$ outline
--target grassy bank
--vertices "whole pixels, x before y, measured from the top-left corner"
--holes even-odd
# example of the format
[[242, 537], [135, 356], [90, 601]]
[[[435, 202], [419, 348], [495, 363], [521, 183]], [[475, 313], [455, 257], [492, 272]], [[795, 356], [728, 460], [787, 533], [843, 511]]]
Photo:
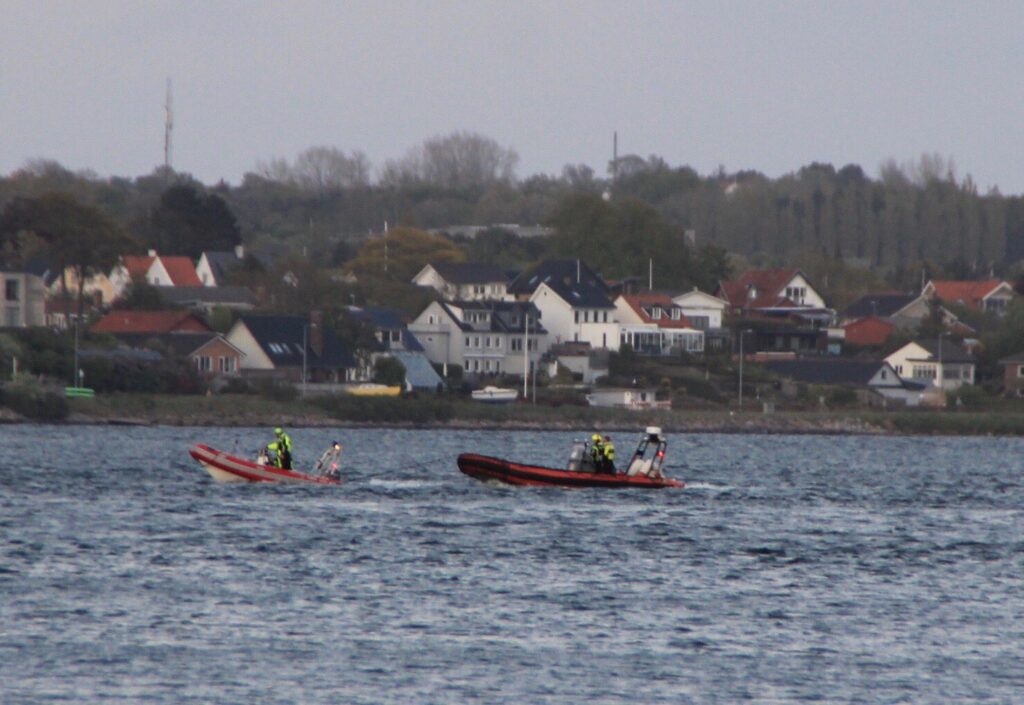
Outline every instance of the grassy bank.
[[89, 399], [69, 399], [71, 414], [67, 419], [74, 423], [123, 423], [209, 426], [384, 426], [559, 429], [607, 429], [632, 430], [653, 424], [674, 432], [1007, 435], [1024, 435], [1024, 413], [969, 411], [782, 411], [766, 414], [753, 411], [738, 413], [722, 410], [638, 412], [567, 405], [558, 407], [532, 404], [484, 405], [458, 399], [425, 397], [420, 399], [342, 398], [279, 401], [251, 395], [184, 396], [135, 394], [111, 394]]

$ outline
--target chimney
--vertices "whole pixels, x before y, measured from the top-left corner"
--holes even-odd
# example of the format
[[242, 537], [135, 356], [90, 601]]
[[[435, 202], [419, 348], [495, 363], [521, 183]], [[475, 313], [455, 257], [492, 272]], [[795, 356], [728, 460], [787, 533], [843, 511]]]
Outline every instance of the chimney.
[[158, 252], [154, 249], [149, 249], [146, 254], [150, 257], [156, 257]]
[[319, 357], [323, 357], [323, 313], [319, 310], [314, 310], [310, 312], [309, 334], [309, 344], [312, 351]]
[[245, 254], [244, 249], [244, 245], [239, 244], [234, 247], [235, 257], [240, 260], [244, 258]]

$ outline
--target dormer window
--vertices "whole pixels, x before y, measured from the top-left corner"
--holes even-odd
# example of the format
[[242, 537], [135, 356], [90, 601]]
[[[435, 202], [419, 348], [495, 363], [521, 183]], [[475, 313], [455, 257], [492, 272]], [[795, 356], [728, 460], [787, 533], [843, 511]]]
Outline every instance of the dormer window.
[[681, 311], [677, 308], [673, 308], [671, 311], [671, 319], [677, 321], [681, 319]]
[[654, 320], [660, 320], [662, 316], [662, 309], [658, 306], [654, 306], [651, 310], [651, 318]]
[[756, 286], [750, 285], [748, 289], [747, 295], [748, 301], [753, 300], [757, 298], [757, 291]]

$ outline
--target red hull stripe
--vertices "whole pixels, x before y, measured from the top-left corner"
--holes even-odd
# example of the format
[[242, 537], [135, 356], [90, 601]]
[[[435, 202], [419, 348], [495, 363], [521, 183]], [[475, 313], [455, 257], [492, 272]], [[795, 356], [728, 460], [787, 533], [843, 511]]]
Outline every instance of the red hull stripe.
[[190, 455], [198, 462], [209, 465], [219, 470], [253, 482], [302, 482], [318, 484], [341, 484], [341, 480], [320, 476], [316, 476], [257, 464], [245, 459], [237, 457], [210, 447], [205, 444], [196, 444], [189, 451]]
[[466, 475], [483, 480], [496, 480], [514, 485], [538, 486], [593, 487], [624, 488], [629, 487], [655, 488], [674, 487], [685, 487], [682, 481], [667, 478], [654, 479], [643, 476], [628, 476], [623, 473], [609, 475], [563, 470], [538, 466], [522, 465], [501, 459], [473, 454], [463, 454], [458, 457], [458, 468]]

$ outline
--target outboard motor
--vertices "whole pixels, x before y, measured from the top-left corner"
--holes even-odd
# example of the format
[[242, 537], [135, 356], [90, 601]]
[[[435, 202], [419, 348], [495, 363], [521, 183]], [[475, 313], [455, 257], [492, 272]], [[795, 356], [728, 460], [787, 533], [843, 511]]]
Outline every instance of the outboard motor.
[[580, 471], [584, 462], [588, 457], [587, 450], [587, 441], [574, 441], [571, 448], [570, 456], [567, 467], [568, 471]]
[[646, 428], [640, 440], [627, 470], [627, 475], [634, 476], [641, 474], [653, 478], [658, 478], [663, 476], [662, 470], [667, 446], [667, 442], [661, 435], [660, 427], [651, 426]]

